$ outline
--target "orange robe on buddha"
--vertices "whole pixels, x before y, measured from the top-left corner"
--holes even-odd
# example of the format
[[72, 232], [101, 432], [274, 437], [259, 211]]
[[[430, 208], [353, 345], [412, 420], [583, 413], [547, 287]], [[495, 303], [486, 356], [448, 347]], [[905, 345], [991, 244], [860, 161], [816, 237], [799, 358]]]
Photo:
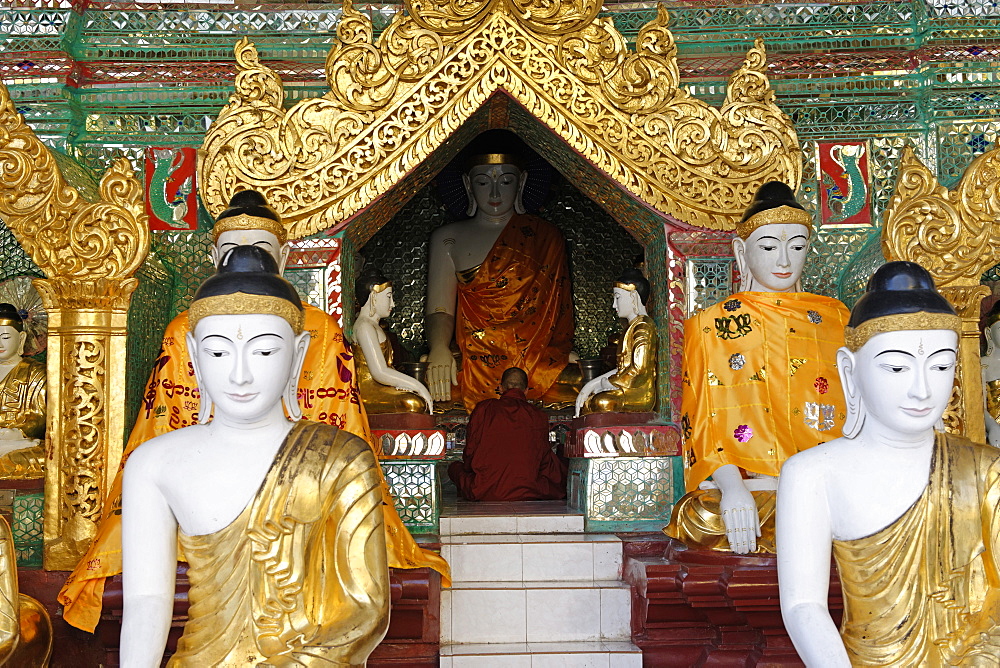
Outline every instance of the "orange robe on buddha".
[[[846, 410], [836, 362], [836, 351], [842, 346], [849, 313], [839, 300], [809, 293], [739, 292], [685, 321], [682, 392], [682, 428], [684, 444], [686, 494], [674, 505], [671, 521], [663, 532], [692, 548], [729, 550], [721, 508], [721, 493], [716, 489], [700, 490], [698, 486], [723, 465], [733, 464], [750, 473], [778, 476], [783, 462], [795, 453], [841, 436]], [[757, 552], [775, 552], [774, 525], [775, 492], [771, 491], [753, 492], [760, 524]]]
[[836, 365], [836, 352], [842, 345], [849, 312], [839, 300], [804, 292], [789, 293], [739, 292], [685, 321], [682, 396], [682, 427], [685, 445], [685, 484], [688, 492], [693, 491], [719, 467], [731, 463], [749, 472], [777, 476], [784, 461], [797, 452], [841, 436], [841, 429], [846, 416], [844, 398]]
[[507, 224], [482, 264], [472, 270], [459, 272], [456, 326], [456, 340], [462, 355], [459, 383], [465, 407], [470, 411], [483, 399], [496, 398], [502, 373], [511, 366], [526, 370], [530, 379], [528, 399], [537, 400], [551, 388], [567, 365], [574, 332], [571, 290], [564, 237], [556, 227], [535, 215], [515, 215]]
[[[140, 410], [126, 447], [122, 461], [104, 508], [96, 539], [76, 567], [59, 594], [66, 622], [92, 632], [100, 619], [105, 578], [121, 573], [121, 492], [122, 474], [127, 456], [142, 443], [167, 432], [196, 423], [199, 404], [199, 393], [186, 345], [186, 335], [189, 331], [187, 311], [178, 315], [167, 327], [159, 356], [154, 364]], [[311, 338], [298, 385], [298, 398], [304, 419], [335, 425], [372, 443], [367, 418], [359, 397], [354, 360], [339, 324], [333, 317], [313, 306], [305, 304], [304, 329], [310, 332]], [[399, 568], [429, 567], [440, 572], [445, 586], [450, 585], [450, 569], [442, 557], [418, 546], [398, 516], [388, 484], [379, 467], [389, 566]]]

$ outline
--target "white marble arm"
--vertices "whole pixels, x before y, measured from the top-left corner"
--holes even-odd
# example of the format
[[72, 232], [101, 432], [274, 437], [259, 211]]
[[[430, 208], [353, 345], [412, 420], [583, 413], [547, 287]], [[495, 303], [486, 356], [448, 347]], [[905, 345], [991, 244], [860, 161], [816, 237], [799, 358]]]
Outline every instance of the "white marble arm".
[[783, 466], [779, 481], [776, 522], [777, 556], [780, 604], [785, 627], [801, 659], [810, 667], [846, 668], [850, 666], [846, 650], [828, 609], [828, 601], [832, 538], [831, 521], [825, 486], [821, 476], [814, 474], [806, 462], [793, 456]]
[[614, 369], [589, 381], [583, 386], [578, 394], [576, 401], [575, 417], [579, 417], [583, 406], [592, 395], [599, 392], [612, 390], [615, 387], [609, 382], [610, 377], [616, 373], [618, 369]]
[[141, 447], [130, 456], [125, 469], [123, 481], [122, 545], [123, 573], [123, 618], [121, 636], [121, 665], [125, 668], [151, 668], [160, 666], [172, 618], [176, 571], [177, 522], [156, 480], [156, 472], [161, 468], [149, 450]]
[[454, 247], [455, 242], [447, 227], [433, 231], [429, 247], [425, 334], [429, 347], [427, 375], [428, 385], [434, 400], [447, 401], [451, 399], [452, 385], [457, 385], [457, 366], [450, 348], [455, 331], [457, 284], [454, 262], [449, 249]]
[[374, 380], [379, 383], [415, 393], [424, 399], [430, 411], [433, 412], [433, 401], [427, 387], [414, 378], [398, 371], [388, 366], [378, 340], [378, 326], [369, 320], [360, 318], [354, 324], [354, 337], [356, 342], [362, 349], [370, 372]]

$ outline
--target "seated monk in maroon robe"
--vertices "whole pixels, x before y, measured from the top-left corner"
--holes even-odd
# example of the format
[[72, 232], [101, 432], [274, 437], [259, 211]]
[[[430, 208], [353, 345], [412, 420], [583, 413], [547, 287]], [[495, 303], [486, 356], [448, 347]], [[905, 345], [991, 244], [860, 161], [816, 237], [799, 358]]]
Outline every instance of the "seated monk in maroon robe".
[[545, 413], [527, 401], [525, 394], [528, 384], [527, 373], [513, 366], [504, 372], [500, 382], [504, 392], [500, 398], [483, 400], [476, 405], [469, 419], [463, 461], [451, 463], [448, 472], [463, 498], [473, 501], [516, 501], [566, 498], [567, 465], [551, 450], [548, 439], [548, 419]]

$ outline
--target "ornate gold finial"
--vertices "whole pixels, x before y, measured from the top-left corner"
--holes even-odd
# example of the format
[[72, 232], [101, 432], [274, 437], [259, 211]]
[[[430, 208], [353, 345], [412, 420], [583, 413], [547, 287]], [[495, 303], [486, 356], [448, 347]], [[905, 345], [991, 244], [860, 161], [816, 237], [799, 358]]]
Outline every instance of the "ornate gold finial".
[[302, 101], [285, 111], [282, 84], [276, 74], [259, 63], [255, 48], [244, 39], [235, 47], [238, 70], [234, 94], [206, 135], [199, 159], [200, 192], [210, 211], [217, 216], [237, 190], [251, 188], [260, 191], [283, 218], [292, 239], [340, 226], [385, 194], [424, 161], [498, 91], [503, 90], [566, 143], [645, 206], [689, 223], [715, 229], [733, 229], [756, 189], [766, 181], [781, 180], [795, 189], [801, 180], [802, 156], [792, 122], [776, 105], [765, 71], [764, 43], [758, 40], [730, 80], [725, 104], [719, 109], [690, 96], [680, 85], [675, 43], [662, 5], [654, 19], [640, 30], [634, 53], [595, 0], [408, 0], [375, 44], [371, 20], [346, 3], [326, 65], [329, 94]]
[[882, 241], [884, 255], [890, 260], [901, 259], [912, 261], [924, 266], [933, 276], [939, 288], [954, 285], [979, 285], [982, 274], [1000, 261], [1000, 226], [995, 225], [1000, 213], [1000, 151], [990, 151], [976, 158], [965, 171], [959, 185], [951, 191], [939, 184], [933, 174], [917, 157], [912, 147], [907, 145], [902, 155], [894, 193], [885, 214]]

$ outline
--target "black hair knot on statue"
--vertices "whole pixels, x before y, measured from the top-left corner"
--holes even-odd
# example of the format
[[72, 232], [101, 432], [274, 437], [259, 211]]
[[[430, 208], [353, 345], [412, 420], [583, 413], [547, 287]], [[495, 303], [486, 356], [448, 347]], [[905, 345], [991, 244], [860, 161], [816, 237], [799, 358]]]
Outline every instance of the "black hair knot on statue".
[[852, 311], [849, 326], [855, 328], [869, 320], [885, 316], [923, 312], [956, 315], [955, 309], [936, 289], [933, 279], [927, 270], [915, 263], [903, 261], [888, 262], [878, 269], [869, 280], [866, 292], [857, 303]]
[[239, 215], [245, 215], [264, 218], [280, 222], [280, 217], [267, 203], [266, 199], [260, 192], [253, 190], [244, 190], [236, 193], [232, 196], [228, 208], [220, 214], [217, 220], [221, 220]]
[[269, 253], [260, 247], [249, 245], [232, 248], [223, 258], [216, 274], [208, 278], [196, 292], [194, 300], [208, 297], [240, 293], [278, 297], [291, 302], [301, 309], [301, 301], [294, 286], [279, 275], [277, 263]]
[[780, 181], [771, 181], [760, 186], [751, 202], [744, 212], [740, 222], [745, 222], [753, 216], [763, 211], [784, 206], [805, 210], [803, 206], [795, 198], [794, 192], [788, 185]]

